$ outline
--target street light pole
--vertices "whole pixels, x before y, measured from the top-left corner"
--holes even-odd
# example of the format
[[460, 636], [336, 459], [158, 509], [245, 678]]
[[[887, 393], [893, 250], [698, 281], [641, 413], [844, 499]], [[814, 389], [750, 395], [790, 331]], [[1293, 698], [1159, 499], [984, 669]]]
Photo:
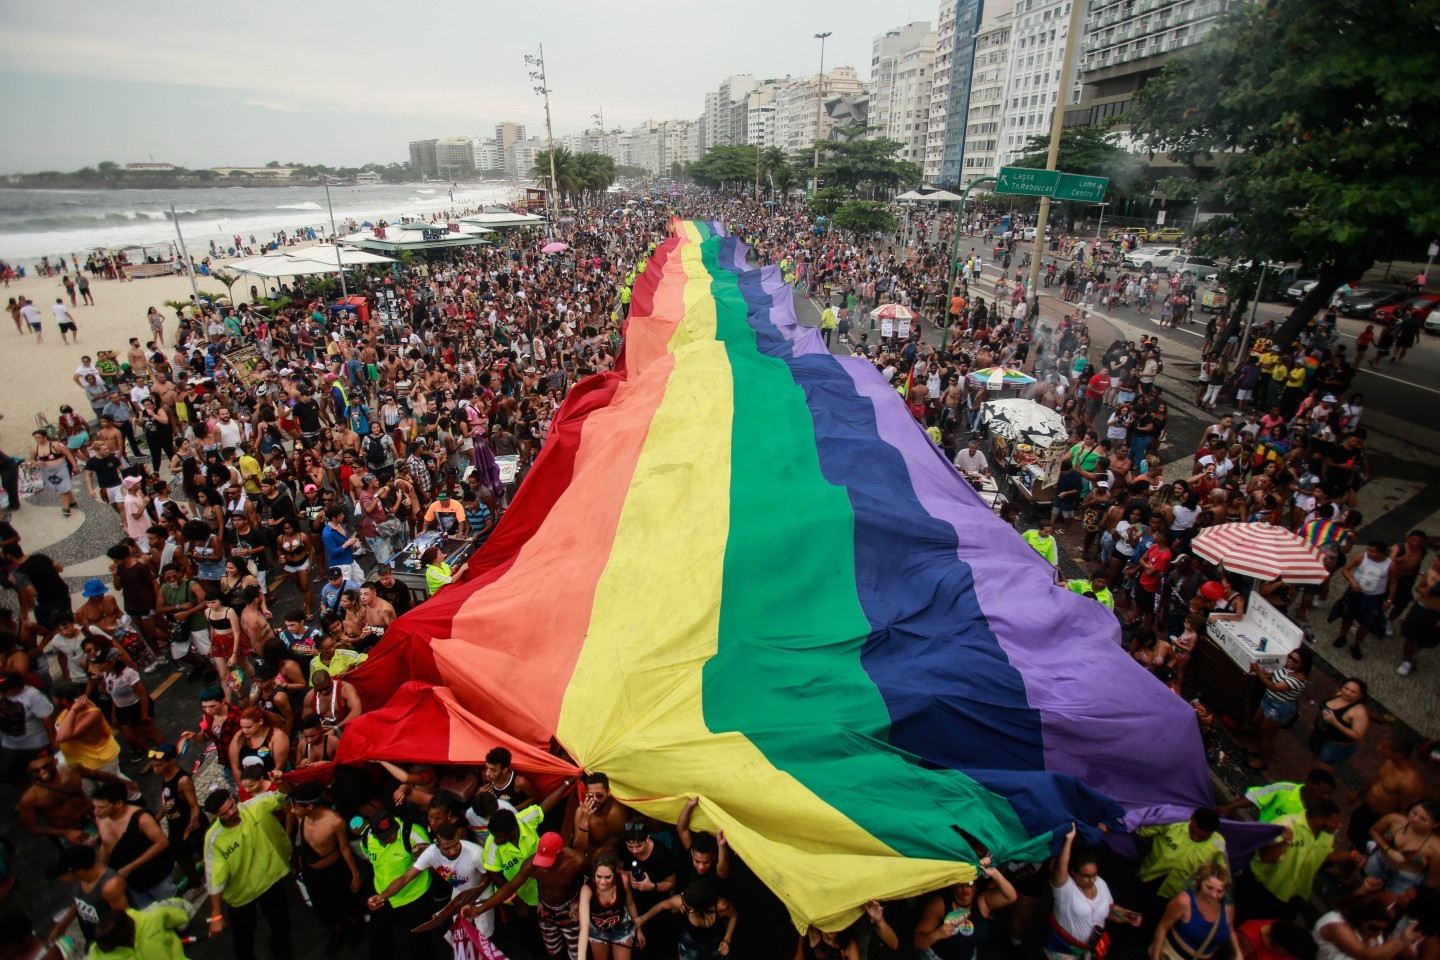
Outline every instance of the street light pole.
[[953, 233], [950, 261], [950, 276], [946, 300], [942, 307], [942, 316], [945, 321], [942, 336], [941, 352], [947, 347], [950, 325], [950, 304], [953, 300], [957, 271], [958, 249], [961, 227], [964, 221], [964, 212], [971, 191], [981, 183], [996, 183], [996, 177], [983, 177], [970, 182], [962, 195]]
[[199, 296], [194, 277], [194, 270], [189, 258], [174, 205], [172, 202], [170, 208], [172, 220], [174, 223], [186, 271], [198, 309]]
[[820, 68], [817, 80], [817, 126], [814, 152], [812, 186], [812, 196], [818, 192], [818, 174], [820, 158], [820, 143], [822, 139], [824, 86], [825, 82], [824, 58], [825, 41], [833, 32], [827, 31], [814, 34], [814, 38], [821, 40], [820, 55]]
[[[1073, 81], [1076, 52], [1080, 44], [1080, 29], [1083, 12], [1088, 5], [1086, 0], [1072, 0], [1070, 15], [1060, 75], [1060, 87], [1052, 120], [1046, 170], [1056, 171], [1065, 109]], [[1051, 202], [1050, 196], [1041, 196], [1028, 287], [1030, 297], [1036, 299]]]
[[346, 284], [343, 265], [331, 199], [328, 183], [328, 177], [323, 179], [332, 232], [332, 241], [334, 245], [342, 292], [342, 298], [348, 298], [348, 292]]
[[549, 206], [551, 210], [551, 219], [548, 227], [553, 232], [554, 224], [558, 217], [558, 187], [555, 164], [554, 144], [549, 95], [550, 90], [547, 85], [542, 42], [535, 56], [526, 56], [525, 63], [537, 66], [538, 70], [530, 72], [530, 78], [539, 81], [539, 86], [535, 87], [535, 92], [544, 98], [550, 175]]
[[1100, 211], [1099, 221], [1097, 225], [1096, 242], [1097, 247], [1103, 236], [1103, 220], [1105, 213], [1105, 208], [1110, 204], [1107, 202], [1103, 202], [1098, 204]]

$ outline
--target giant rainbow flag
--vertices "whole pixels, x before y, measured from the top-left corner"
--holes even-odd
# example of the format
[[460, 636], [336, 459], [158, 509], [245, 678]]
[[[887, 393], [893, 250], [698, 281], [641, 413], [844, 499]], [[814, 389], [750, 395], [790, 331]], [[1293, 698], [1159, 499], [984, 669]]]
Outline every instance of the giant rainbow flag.
[[792, 293], [775, 268], [747, 269], [744, 245], [714, 224], [686, 222], [656, 251], [636, 285], [619, 370], [583, 381], [561, 409], [543, 454], [465, 583], [447, 589], [394, 625], [374, 657], [352, 675], [369, 705], [396, 700], [347, 731], [345, 754], [355, 758], [383, 739], [389, 753], [476, 761], [488, 730], [544, 759], [552, 737], [584, 768], [608, 773], [615, 794], [636, 809], [673, 822], [687, 796], [700, 797], [699, 827], [716, 829], [785, 902], [797, 923], [842, 924], [866, 901], [914, 894], [972, 876], [980, 843], [999, 860], [1045, 858], [1073, 821], [1094, 841], [1098, 828], [1180, 820], [1211, 798], [1194, 712], [1122, 652], [1113, 616], [1093, 601], [1053, 586], [1051, 568], [981, 502], [908, 414], [897, 392], [864, 359], [832, 356], [816, 330], [796, 324]]

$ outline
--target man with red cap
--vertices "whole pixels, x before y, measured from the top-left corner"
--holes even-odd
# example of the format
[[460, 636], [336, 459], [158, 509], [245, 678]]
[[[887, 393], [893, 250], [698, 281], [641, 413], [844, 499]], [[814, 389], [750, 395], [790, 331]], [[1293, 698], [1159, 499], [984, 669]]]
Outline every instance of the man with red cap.
[[[540, 836], [534, 852], [520, 863], [512, 875], [507, 871], [501, 876], [491, 875], [490, 879], [498, 883], [503, 876], [509, 876], [495, 893], [477, 905], [463, 907], [461, 912], [472, 919], [482, 915], [508, 900], [533, 878], [538, 894], [536, 913], [546, 952], [554, 958], [563, 953], [571, 960], [576, 960], [578, 953], [579, 923], [579, 890], [585, 877], [587, 861], [582, 854], [566, 846], [559, 833], [549, 832]], [[517, 842], [519, 835], [508, 835], [509, 825], [498, 813], [490, 822], [492, 837], [502, 845]]]

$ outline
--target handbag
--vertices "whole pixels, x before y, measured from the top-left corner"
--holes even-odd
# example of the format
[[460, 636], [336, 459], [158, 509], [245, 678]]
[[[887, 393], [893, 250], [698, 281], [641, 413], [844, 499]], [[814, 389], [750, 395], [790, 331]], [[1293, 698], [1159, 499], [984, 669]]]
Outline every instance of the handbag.
[[376, 533], [387, 539], [391, 539], [404, 533], [407, 529], [405, 524], [400, 518], [392, 516], [386, 520], [376, 524]]

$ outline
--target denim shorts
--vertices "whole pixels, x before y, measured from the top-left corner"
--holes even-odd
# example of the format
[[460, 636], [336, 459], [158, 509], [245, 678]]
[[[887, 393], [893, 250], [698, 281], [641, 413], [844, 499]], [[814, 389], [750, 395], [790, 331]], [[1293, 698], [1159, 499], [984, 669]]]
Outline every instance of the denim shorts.
[[1317, 761], [1334, 766], [1346, 761], [1357, 752], [1358, 744], [1353, 742], [1349, 743], [1342, 743], [1330, 740], [1324, 740], [1315, 755]]
[[1264, 718], [1280, 725], [1285, 726], [1293, 722], [1298, 714], [1298, 701], [1285, 701], [1273, 696], [1268, 692], [1262, 696], [1261, 709]]

